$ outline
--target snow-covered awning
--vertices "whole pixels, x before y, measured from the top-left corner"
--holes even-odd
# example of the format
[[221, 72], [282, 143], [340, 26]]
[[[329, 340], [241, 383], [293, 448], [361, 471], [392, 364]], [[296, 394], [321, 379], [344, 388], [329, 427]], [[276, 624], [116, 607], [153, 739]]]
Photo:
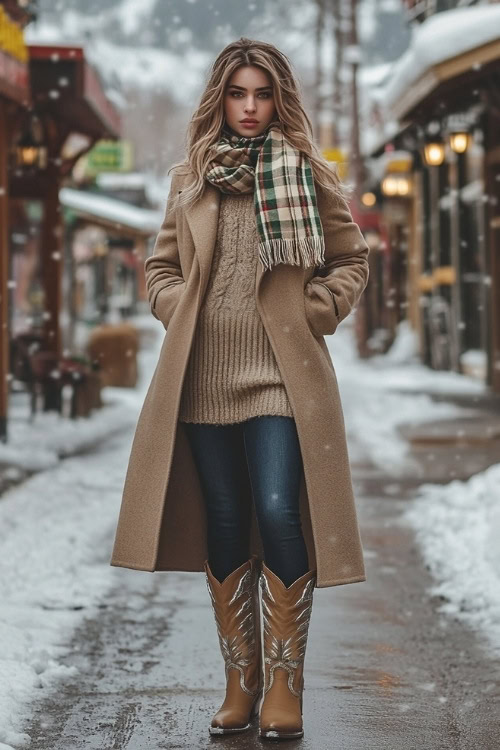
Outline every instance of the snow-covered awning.
[[395, 65], [393, 73], [385, 89], [383, 99], [390, 116], [399, 120], [403, 117], [442, 82], [473, 68], [500, 58], [500, 4], [455, 9], [439, 13], [429, 18], [416, 29], [409, 48]]
[[59, 198], [62, 205], [71, 209], [81, 216], [98, 222], [114, 230], [149, 236], [158, 232], [163, 218], [162, 212], [138, 207], [122, 201], [95, 193], [86, 192], [70, 188], [62, 188], [59, 193]]

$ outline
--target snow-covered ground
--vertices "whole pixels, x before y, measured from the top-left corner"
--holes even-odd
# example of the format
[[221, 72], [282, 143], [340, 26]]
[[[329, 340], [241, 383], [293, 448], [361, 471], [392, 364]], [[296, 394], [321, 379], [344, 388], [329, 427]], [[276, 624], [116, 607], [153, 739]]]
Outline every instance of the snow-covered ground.
[[[122, 412], [123, 429], [89, 454], [60, 460], [52, 440], [61, 445], [64, 438], [77, 439], [62, 432], [46, 444], [54, 459], [39, 463], [40, 472], [0, 497], [0, 600], [2, 604], [0, 612], [0, 750], [29, 747], [30, 737], [22, 731], [32, 698], [40, 687], [52, 685], [68, 672], [59, 661], [68, 649], [72, 634], [85, 617], [92, 616], [114, 582], [115, 569], [109, 567], [109, 541], [115, 528], [134, 425], [159, 355], [164, 329], [151, 315], [140, 318], [140, 325], [159, 332], [153, 347], [140, 355], [141, 379], [136, 391], [113, 389], [114, 409]], [[430, 371], [415, 360], [413, 336], [404, 325], [390, 354], [363, 361], [357, 357], [350, 320], [346, 320], [327, 341], [337, 373], [352, 452], [357, 446], [390, 475], [399, 476], [409, 454], [397, 431], [398, 423], [412, 421], [416, 423], [464, 412], [456, 407], [434, 403], [427, 393], [412, 393], [416, 390], [478, 393], [484, 387], [464, 376]], [[447, 486], [424, 485], [405, 522], [413, 523], [425, 557], [437, 578], [439, 591], [448, 597], [447, 611], [457, 613], [463, 599], [472, 623], [482, 628], [500, 645], [498, 614], [500, 603], [500, 560], [494, 544], [496, 530], [500, 525], [499, 497], [500, 467], [494, 467], [466, 483], [454, 482]], [[98, 415], [85, 422], [85, 439], [90, 445], [93, 426], [98, 439], [103, 428]], [[74, 430], [73, 424], [60, 429]], [[29, 440], [27, 427], [24, 439]]]
[[464, 481], [455, 480], [447, 485], [424, 484], [420, 487], [416, 498], [403, 517], [414, 527], [419, 544], [435, 580], [435, 584], [429, 593], [444, 597], [444, 602], [439, 607], [439, 611], [452, 615], [470, 625], [476, 632], [483, 633], [487, 640], [486, 649], [500, 654], [500, 462]]
[[[16, 464], [39, 472], [21, 485], [11, 489], [0, 498], [0, 644], [0, 750], [29, 747], [30, 737], [22, 731], [23, 721], [29, 710], [29, 704], [39, 688], [48, 686], [68, 673], [59, 658], [66, 653], [71, 636], [84, 617], [91, 616], [112, 584], [113, 569], [109, 565], [109, 537], [118, 515], [124, 476], [136, 420], [159, 355], [164, 329], [151, 315], [133, 318], [141, 328], [152, 327], [158, 334], [153, 349], [141, 351], [139, 360], [140, 376], [137, 389], [104, 388], [103, 399], [110, 404], [87, 419], [65, 420], [54, 414], [38, 415], [32, 428], [25, 420], [13, 420], [10, 446], [2, 446], [0, 455]], [[96, 449], [85, 455], [60, 459], [77, 449]]]
[[432, 420], [446, 419], [467, 414], [467, 410], [449, 403], [438, 403], [431, 398], [431, 393], [475, 394], [483, 393], [485, 389], [483, 384], [469, 377], [450, 372], [432, 370], [419, 363], [416, 353], [416, 341], [406, 322], [400, 324], [397, 337], [387, 355], [378, 355], [364, 361], [358, 358], [354, 337], [349, 330], [351, 318], [342, 323], [335, 335], [326, 339], [335, 368], [342, 399], [347, 435], [352, 438], [351, 457], [356, 457], [355, 451], [363, 450], [367, 457], [387, 474], [394, 477], [402, 476], [413, 468], [413, 461], [410, 455], [409, 446], [399, 435], [397, 428], [401, 423], [418, 424]]
[[[420, 486], [414, 500], [400, 520], [414, 529], [424, 559], [436, 581], [429, 593], [445, 597], [438, 610], [460, 619], [485, 637], [488, 649], [500, 653], [500, 484], [500, 462], [464, 481], [455, 480], [446, 485], [427, 483]], [[467, 410], [449, 404], [432, 401], [430, 393], [478, 394], [485, 391], [481, 382], [456, 373], [434, 371], [418, 363], [415, 353], [416, 344], [407, 323], [400, 324], [397, 338], [387, 355], [374, 357], [367, 362], [357, 358], [353, 336], [347, 335], [348, 319], [328, 342], [338, 377], [348, 433], [354, 437], [352, 455], [356, 445], [362, 447], [373, 462], [390, 475], [398, 477], [411, 467], [407, 443], [397, 437], [396, 426], [404, 422], [417, 424], [427, 421], [467, 414]], [[414, 394], [420, 389], [427, 392]]]

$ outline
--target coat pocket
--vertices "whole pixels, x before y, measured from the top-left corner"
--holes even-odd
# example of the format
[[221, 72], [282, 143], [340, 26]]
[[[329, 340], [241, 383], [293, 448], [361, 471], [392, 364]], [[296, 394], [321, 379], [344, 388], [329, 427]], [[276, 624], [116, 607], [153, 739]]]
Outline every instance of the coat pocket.
[[162, 289], [157, 294], [154, 307], [157, 318], [161, 321], [165, 328], [167, 328], [185, 289], [186, 283], [183, 279], [173, 284], [170, 284]]
[[319, 337], [334, 334], [339, 323], [335, 302], [333, 294], [327, 286], [319, 281], [312, 280], [305, 285], [304, 294], [304, 304], [306, 319], [310, 329], [314, 336]]

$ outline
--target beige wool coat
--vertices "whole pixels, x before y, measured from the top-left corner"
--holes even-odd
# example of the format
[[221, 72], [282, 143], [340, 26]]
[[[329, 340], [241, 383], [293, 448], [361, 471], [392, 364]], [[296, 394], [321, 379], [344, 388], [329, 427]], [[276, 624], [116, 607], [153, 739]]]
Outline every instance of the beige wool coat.
[[[335, 371], [324, 337], [332, 333], [355, 306], [368, 281], [368, 247], [344, 200], [334, 200], [316, 183], [318, 208], [324, 232], [326, 268], [309, 268], [280, 264], [266, 271], [258, 261], [255, 282], [256, 305], [276, 358], [294, 415], [303, 459], [300, 501], [302, 524], [311, 567], [317, 567], [317, 588], [366, 581], [364, 561], [353, 492], [342, 407]], [[182, 387], [198, 316], [210, 272], [216, 237], [221, 192], [206, 180], [201, 200], [187, 208], [173, 206], [174, 198], [190, 180], [189, 167], [179, 167], [173, 172], [164, 220], [151, 255], [145, 262], [146, 283], [152, 313], [166, 329], [159, 358], [139, 417], [129, 460], [110, 565], [149, 571], [202, 571], [207, 555], [205, 506], [198, 475], [183, 424], [178, 417]], [[264, 559], [262, 543], [253, 509], [250, 552]]]

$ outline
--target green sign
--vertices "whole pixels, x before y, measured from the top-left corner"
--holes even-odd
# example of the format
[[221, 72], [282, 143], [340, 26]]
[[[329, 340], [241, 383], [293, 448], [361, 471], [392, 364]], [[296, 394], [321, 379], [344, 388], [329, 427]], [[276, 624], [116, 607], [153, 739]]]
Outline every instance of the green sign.
[[132, 145], [130, 141], [120, 140], [116, 141], [110, 140], [100, 140], [96, 144], [82, 159], [84, 163], [82, 166], [86, 175], [93, 175], [103, 172], [127, 172], [131, 171], [133, 162], [132, 155]]

